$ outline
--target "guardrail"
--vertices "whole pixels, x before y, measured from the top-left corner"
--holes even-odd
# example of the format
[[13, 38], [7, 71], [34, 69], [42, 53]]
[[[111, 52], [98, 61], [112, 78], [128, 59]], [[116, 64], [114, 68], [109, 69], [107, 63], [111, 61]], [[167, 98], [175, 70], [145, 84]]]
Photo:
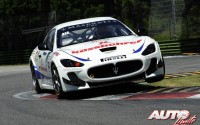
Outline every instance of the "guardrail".
[[[183, 40], [165, 41], [160, 41], [159, 44], [163, 55], [176, 55], [184, 53], [200, 53], [200, 38], [195, 38], [197, 39], [187, 39]], [[0, 52], [0, 65], [17, 64], [23, 64], [28, 63], [29, 58], [32, 51], [33, 50], [21, 50], [17, 51], [12, 51]]]
[[200, 38], [195, 38], [193, 39], [178, 40], [168, 41], [160, 41], [159, 44], [163, 55], [172, 55], [176, 54], [189, 53], [200, 53]]
[[18, 51], [10, 51], [0, 52], [0, 65], [4, 65], [17, 64], [23, 64], [28, 63], [29, 58], [32, 51], [33, 50], [20, 50]]

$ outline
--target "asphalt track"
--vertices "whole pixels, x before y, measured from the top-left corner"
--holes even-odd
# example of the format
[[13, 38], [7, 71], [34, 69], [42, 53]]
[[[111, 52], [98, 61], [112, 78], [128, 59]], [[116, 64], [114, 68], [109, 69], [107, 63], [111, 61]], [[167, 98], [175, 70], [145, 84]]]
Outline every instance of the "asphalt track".
[[[29, 91], [33, 91], [31, 83], [31, 75], [29, 70], [27, 66], [15, 67], [0, 67], [0, 125], [53, 125], [51, 124], [60, 125], [141, 125], [171, 125], [177, 120], [148, 120], [149, 115], [155, 110], [188, 110], [192, 116], [197, 114], [197, 121], [193, 124], [200, 125], [200, 99], [155, 99], [139, 100], [135, 99], [121, 100], [101, 100], [97, 101], [91, 100], [83, 100], [86, 99], [104, 96], [109, 96], [126, 94], [139, 92], [144, 91], [150, 89], [148, 85], [139, 85], [131, 83], [128, 83], [92, 89], [79, 92], [71, 93], [70, 96], [65, 99], [61, 100], [53, 99], [47, 99], [29, 100], [14, 98], [13, 95], [20, 93]], [[165, 58], [166, 66], [166, 73], [168, 74], [196, 71], [200, 71], [200, 56], [191, 56], [189, 57]]]

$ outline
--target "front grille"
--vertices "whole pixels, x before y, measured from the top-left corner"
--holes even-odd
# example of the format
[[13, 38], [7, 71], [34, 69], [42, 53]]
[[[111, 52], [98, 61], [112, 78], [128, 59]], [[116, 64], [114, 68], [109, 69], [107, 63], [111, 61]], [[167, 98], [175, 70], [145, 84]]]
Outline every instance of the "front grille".
[[139, 60], [131, 60], [133, 61], [129, 61], [117, 62], [116, 65], [112, 64], [108, 64], [96, 67], [90, 68], [88, 71], [88, 76], [92, 78], [105, 78], [118, 76], [127, 74], [135, 72], [142, 68], [142, 64], [143, 65], [141, 61]]

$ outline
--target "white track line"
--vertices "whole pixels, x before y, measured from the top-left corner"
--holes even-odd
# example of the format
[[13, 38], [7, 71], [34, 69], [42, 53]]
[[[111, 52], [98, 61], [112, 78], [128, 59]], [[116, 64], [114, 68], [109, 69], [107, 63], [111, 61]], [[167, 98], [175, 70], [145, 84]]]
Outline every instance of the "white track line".
[[200, 55], [176, 55], [174, 56], [164, 56], [163, 58], [167, 59], [174, 58], [185, 58], [193, 56], [200, 56]]
[[[38, 100], [42, 97], [48, 96], [53, 94], [43, 93], [45, 94], [36, 94], [36, 92], [34, 91], [26, 91], [28, 92], [23, 92], [13, 95], [14, 98], [25, 100]], [[128, 97], [133, 96], [138, 94], [132, 93], [127, 93], [127, 94], [111, 95], [104, 96], [91, 98], [83, 99], [80, 100], [92, 101], [91, 100], [97, 101], [100, 100], [118, 100]], [[200, 94], [198, 94], [188, 97], [185, 98], [192, 99], [200, 99]]]
[[193, 99], [200, 99], [200, 94], [196, 94], [196, 95], [188, 97], [188, 98]]
[[5, 73], [9, 72], [13, 72], [24, 71], [31, 70], [29, 69], [20, 69], [18, 70], [10, 70], [4, 71], [6, 70], [0, 70], [0, 72], [5, 72]]
[[5, 75], [17, 72], [25, 71], [29, 71], [31, 69], [20, 69], [18, 70], [10, 70], [4, 71], [6, 70], [0, 70], [0, 75]]
[[[20, 99], [25, 100], [39, 100], [35, 98], [35, 99], [34, 98], [26, 97], [27, 95], [31, 93], [31, 94], [35, 94], [35, 91], [26, 91], [28, 92], [24, 92], [18, 93], [12, 96], [15, 98], [16, 98]], [[25, 96], [24, 97], [24, 95], [25, 95]]]
[[114, 95], [110, 95], [98, 97], [91, 98], [85, 99], [81, 99], [84, 100], [120, 100], [120, 99], [128, 97], [134, 95], [134, 93], [125, 93], [127, 94]]

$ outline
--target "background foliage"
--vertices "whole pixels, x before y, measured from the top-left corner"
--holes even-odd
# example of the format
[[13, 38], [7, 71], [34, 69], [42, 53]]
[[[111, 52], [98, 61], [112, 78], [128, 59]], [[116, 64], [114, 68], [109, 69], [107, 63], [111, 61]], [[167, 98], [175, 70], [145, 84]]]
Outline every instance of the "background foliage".
[[[151, 9], [152, 4], [151, 0], [14, 0], [0, 0], [0, 51], [10, 51], [21, 50], [32, 49], [40, 43], [43, 39], [46, 32], [40, 32], [23, 35], [21, 31], [24, 29], [30, 29], [40, 27], [49, 26], [48, 22], [49, 12], [56, 11], [56, 24], [78, 19], [93, 17], [102, 16], [109, 16], [114, 17], [120, 20], [130, 27], [135, 31], [139, 28], [149, 29], [150, 25], [149, 20]], [[178, 39], [192, 38], [196, 38], [200, 37], [200, 7], [199, 0], [183, 0], [184, 4], [184, 10], [181, 16], [183, 20], [179, 27], [182, 27], [181, 33]], [[154, 37], [158, 40], [171, 39], [162, 34], [166, 32], [165, 30], [161, 30], [161, 35]], [[154, 21], [153, 23], [161, 24], [162, 20], [157, 20], [157, 22]], [[162, 4], [157, 6], [163, 6]]]

